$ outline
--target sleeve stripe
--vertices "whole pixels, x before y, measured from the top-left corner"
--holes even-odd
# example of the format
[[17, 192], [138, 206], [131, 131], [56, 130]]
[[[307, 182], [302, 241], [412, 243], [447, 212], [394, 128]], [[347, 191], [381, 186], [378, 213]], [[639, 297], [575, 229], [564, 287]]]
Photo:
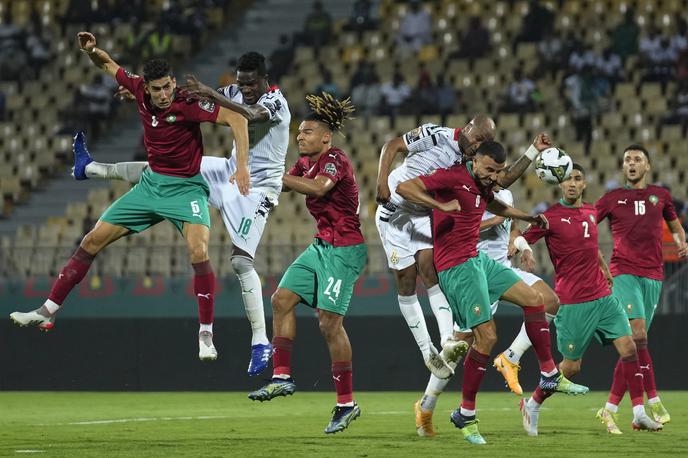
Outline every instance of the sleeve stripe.
[[435, 134], [431, 135], [431, 138], [434, 146], [437, 146], [437, 140], [435, 135], [433, 135]]

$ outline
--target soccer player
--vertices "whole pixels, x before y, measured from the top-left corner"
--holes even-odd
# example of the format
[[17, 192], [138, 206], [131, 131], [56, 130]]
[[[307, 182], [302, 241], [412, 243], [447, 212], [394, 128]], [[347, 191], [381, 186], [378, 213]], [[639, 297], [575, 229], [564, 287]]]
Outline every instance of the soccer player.
[[[426, 124], [388, 142], [382, 147], [377, 182], [377, 199], [379, 203], [375, 218], [376, 224], [388, 261], [388, 265], [395, 275], [400, 309], [418, 345], [428, 369], [439, 378], [448, 378], [453, 373], [446, 361], [457, 362], [459, 357], [465, 353], [465, 344], [452, 338], [453, 321], [450, 308], [440, 286], [433, 262], [430, 210], [407, 202], [394, 190], [399, 183], [433, 171], [439, 168], [449, 167], [473, 155], [482, 142], [494, 139], [495, 123], [489, 116], [478, 115], [462, 129], [455, 129]], [[443, 349], [441, 358], [432, 344], [421, 307], [416, 294], [416, 279], [419, 274], [426, 287], [431, 307], [437, 320]], [[540, 151], [549, 145], [548, 136], [541, 134], [527, 152], [500, 177], [500, 183], [508, 187], [526, 170], [530, 163]], [[408, 154], [403, 164], [390, 173], [394, 161], [399, 152]]]
[[[240, 57], [236, 68], [237, 83], [214, 90], [192, 77], [188, 78], [184, 90], [241, 114], [248, 119], [249, 146], [250, 192], [244, 197], [229, 179], [237, 168], [236, 144], [230, 158], [203, 157], [200, 172], [210, 188], [209, 204], [221, 211], [223, 221], [234, 244], [230, 260], [240, 282], [245, 310], [252, 329], [252, 346], [248, 374], [254, 376], [262, 372], [268, 365], [273, 350], [267, 336], [260, 278], [254, 268], [254, 257], [265, 227], [270, 210], [277, 205], [282, 186], [285, 159], [289, 141], [289, 127], [291, 116], [287, 102], [279, 88], [269, 85], [264, 56], [255, 52], [248, 52]], [[149, 165], [145, 162], [127, 162], [112, 164], [94, 162], [88, 152], [82, 137], [78, 137], [75, 143], [75, 162], [74, 175], [76, 179], [97, 178], [118, 179], [138, 183], [143, 172]]]
[[[599, 221], [609, 219], [614, 245], [610, 268], [614, 278], [613, 289], [614, 295], [618, 297], [629, 319], [640, 362], [645, 390], [649, 399], [650, 410], [655, 420], [663, 424], [670, 421], [670, 416], [660, 399], [656, 389], [653, 365], [648, 346], [648, 333], [660, 296], [663, 278], [662, 225], [666, 221], [678, 247], [679, 256], [685, 258], [688, 254], [685, 232], [677, 216], [670, 193], [667, 189], [647, 183], [647, 176], [651, 169], [648, 151], [641, 145], [630, 145], [623, 152], [623, 171], [626, 182], [624, 187], [608, 192], [597, 201], [596, 206]], [[616, 434], [622, 433], [616, 424], [618, 406], [628, 386], [623, 378], [622, 363], [620, 359], [615, 368], [612, 386], [608, 401], [605, 406], [597, 412], [597, 417], [606, 425], [609, 432]]]
[[479, 432], [476, 417], [476, 396], [485, 373], [490, 353], [497, 337], [495, 324], [491, 312], [491, 304], [501, 298], [522, 307], [529, 337], [533, 343], [540, 367], [541, 376], [539, 386], [545, 392], [562, 392], [570, 394], [584, 394], [588, 388], [570, 382], [558, 371], [551, 356], [549, 327], [546, 321], [542, 295], [523, 281], [510, 269], [477, 250], [481, 220], [486, 208], [495, 215], [522, 220], [547, 227], [547, 219], [542, 215], [532, 216], [494, 199], [493, 187], [505, 166], [506, 154], [500, 143], [485, 140], [479, 147], [472, 161], [403, 182], [395, 190], [408, 201], [433, 208], [433, 237], [434, 261], [438, 271], [440, 285], [450, 303], [455, 321], [463, 329], [472, 329], [475, 341], [465, 358], [461, 406], [452, 413], [450, 419], [462, 432], [465, 439], [472, 444], [486, 444]]
[[247, 160], [248, 144], [247, 122], [243, 116], [209, 102], [187, 97], [178, 91], [168, 63], [157, 58], [145, 63], [143, 77], [129, 75], [103, 50], [96, 48], [96, 37], [88, 32], [79, 32], [79, 45], [95, 65], [103, 70], [134, 94], [144, 131], [144, 140], [150, 166], [142, 176], [140, 183], [111, 205], [89, 233], [81, 240], [80, 246], [60, 272], [45, 303], [38, 309], [27, 313], [13, 312], [10, 318], [19, 325], [36, 325], [45, 331], [53, 327], [56, 312], [60, 309], [69, 292], [83, 279], [96, 255], [109, 244], [130, 233], [143, 231], [167, 218], [185, 237], [194, 272], [194, 292], [198, 300], [200, 326], [199, 337], [199, 358], [214, 359], [216, 354], [212, 339], [212, 326], [214, 306], [215, 277], [208, 256], [207, 248], [209, 237], [210, 219], [207, 205], [208, 185], [199, 173], [203, 147], [200, 122], [210, 122], [232, 126], [237, 143], [237, 169], [233, 177], [242, 193], [247, 193], [249, 184]]
[[[580, 165], [574, 164], [571, 176], [560, 185], [563, 195], [562, 199], [544, 213], [549, 223], [549, 228], [531, 227], [522, 235], [528, 243], [534, 243], [544, 237], [555, 272], [555, 290], [562, 303], [555, 319], [557, 331], [557, 347], [564, 359], [559, 366], [565, 377], [570, 378], [580, 372], [583, 356], [593, 337], [604, 345], [612, 343], [619, 354], [624, 379], [630, 388], [634, 413], [633, 428], [654, 431], [659, 430], [662, 426], [648, 417], [644, 409], [642, 376], [635, 344], [631, 336], [631, 329], [618, 299], [613, 296], [609, 287], [607, 268], [598, 246], [597, 213], [594, 206], [583, 202], [583, 193], [586, 187], [585, 172]], [[528, 400], [522, 399], [520, 403], [524, 428], [529, 435], [536, 436], [541, 405], [550, 394], [538, 388]]]
[[312, 113], [300, 124], [297, 139], [300, 159], [283, 178], [283, 188], [307, 195], [306, 206], [316, 221], [318, 232], [313, 242], [288, 268], [272, 297], [273, 315], [273, 376], [268, 384], [249, 394], [249, 399], [262, 401], [293, 394], [296, 388], [291, 372], [291, 354], [296, 332], [295, 308], [301, 302], [317, 310], [320, 329], [327, 343], [332, 362], [332, 376], [335, 384], [337, 399], [332, 418], [325, 430], [328, 434], [344, 430], [361, 412], [353, 398], [352, 381], [352, 349], [342, 322], [353, 292], [354, 285], [366, 263], [367, 251], [360, 228], [358, 188], [351, 163], [343, 151], [332, 146], [332, 138], [354, 109], [348, 100], [338, 101], [329, 94], [323, 92], [322, 96], [307, 96]]
[[[480, 225], [480, 240], [477, 247], [479, 252], [483, 252], [492, 259], [512, 269], [528, 286], [532, 287], [543, 296], [546, 310], [548, 310], [548, 304], [555, 304], [558, 308], [558, 298], [552, 289], [540, 278], [528, 271], [512, 267], [508, 254], [512, 224], [512, 220], [484, 211]], [[431, 437], [435, 435], [432, 423], [432, 418], [438, 397], [444, 390], [449, 381], [448, 379], [439, 379], [432, 373], [423, 397], [414, 404], [416, 423], [416, 429], [419, 436]], [[495, 198], [507, 205], [513, 206], [513, 195], [508, 189], [501, 189], [495, 193]], [[455, 340], [473, 341], [470, 331], [464, 333], [455, 325]], [[496, 312], [499, 302], [495, 301], [491, 306], [492, 315]], [[530, 252], [532, 257], [532, 250], [527, 244], [522, 249]], [[554, 317], [547, 313], [547, 321], [550, 322]], [[456, 368], [456, 363], [449, 363], [452, 368]], [[516, 380], [517, 387], [521, 389], [517, 379]]]

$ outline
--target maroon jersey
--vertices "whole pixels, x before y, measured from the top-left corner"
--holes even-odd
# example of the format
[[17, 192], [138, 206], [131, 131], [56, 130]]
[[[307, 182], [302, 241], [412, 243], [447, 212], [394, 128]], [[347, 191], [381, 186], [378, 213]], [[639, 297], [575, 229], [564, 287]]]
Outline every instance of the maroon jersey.
[[315, 237], [327, 242], [334, 246], [349, 246], [363, 243], [364, 239], [360, 230], [359, 209], [359, 191], [351, 164], [344, 152], [336, 148], [331, 148], [314, 163], [307, 157], [301, 157], [288, 173], [292, 175], [313, 179], [319, 176], [325, 176], [335, 183], [334, 187], [321, 198], [310, 196], [306, 197], [306, 205], [309, 211], [316, 220], [318, 232]]
[[220, 107], [212, 103], [181, 95], [178, 89], [175, 90], [175, 98], [167, 109], [160, 109], [154, 106], [144, 89], [144, 82], [142, 77], [130, 75], [121, 67], [116, 74], [117, 82], [135, 95], [137, 107], [144, 129], [144, 144], [147, 152], [149, 165], [155, 173], [180, 177], [190, 177], [199, 173], [203, 149], [202, 133], [200, 127], [200, 122], [215, 122]]
[[544, 214], [549, 222], [549, 229], [532, 226], [523, 234], [528, 243], [534, 243], [544, 236], [555, 272], [555, 291], [563, 305], [590, 301], [612, 294], [599, 264], [597, 219], [595, 207], [585, 202], [581, 208], [572, 207], [561, 201], [548, 209]]
[[678, 217], [669, 191], [659, 186], [649, 185], [643, 189], [619, 188], [607, 193], [597, 201], [596, 206], [599, 221], [609, 218], [614, 244], [610, 267], [613, 276], [628, 274], [659, 280], [663, 278], [662, 233], [663, 229], [662, 220], [671, 221]]
[[480, 224], [487, 205], [495, 198], [492, 190], [482, 187], [472, 173], [472, 161], [466, 164], [459, 164], [446, 169], [439, 169], [426, 176], [419, 176], [428, 191], [432, 193], [437, 201], [444, 203], [455, 199], [459, 201], [461, 208], [459, 212], [448, 213], [436, 210], [432, 212], [433, 226], [434, 261], [437, 271], [442, 271], [461, 264], [473, 257], [477, 256], [477, 246], [480, 235]]

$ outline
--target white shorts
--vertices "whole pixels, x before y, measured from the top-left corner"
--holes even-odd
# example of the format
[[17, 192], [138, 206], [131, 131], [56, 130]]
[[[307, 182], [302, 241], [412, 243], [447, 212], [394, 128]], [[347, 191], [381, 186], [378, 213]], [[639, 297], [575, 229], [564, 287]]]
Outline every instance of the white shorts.
[[208, 184], [210, 188], [209, 204], [220, 210], [223, 221], [231, 237], [233, 245], [249, 254], [251, 257], [255, 257], [256, 250], [264, 231], [269, 212], [278, 202], [278, 194], [258, 188], [251, 188], [248, 196], [241, 195], [237, 186], [229, 181], [233, 172], [228, 160], [217, 157], [203, 157], [201, 164], [201, 174]]
[[[533, 286], [537, 282], [541, 280], [541, 278], [532, 273], [523, 270], [515, 267], [510, 268], [529, 286]], [[496, 313], [499, 305], [499, 300], [491, 304], [491, 311], [493, 317]], [[454, 332], [471, 332], [471, 329], [466, 330], [462, 330], [455, 322], [454, 325]]]
[[416, 263], [415, 254], [421, 250], [433, 248], [432, 233], [432, 223], [429, 215], [411, 213], [399, 208], [392, 210], [384, 206], [377, 206], [375, 221], [390, 268], [396, 270], [402, 270]]

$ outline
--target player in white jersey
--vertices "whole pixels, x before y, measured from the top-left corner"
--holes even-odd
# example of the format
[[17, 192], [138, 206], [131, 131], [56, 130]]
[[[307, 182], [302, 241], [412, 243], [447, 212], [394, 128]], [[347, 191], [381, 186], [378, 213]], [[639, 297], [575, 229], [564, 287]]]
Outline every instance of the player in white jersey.
[[[482, 142], [494, 139], [495, 129], [494, 121], [489, 116], [477, 115], [462, 130], [426, 124], [388, 142], [382, 147], [377, 183], [377, 199], [379, 204], [375, 219], [390, 268], [395, 273], [400, 309], [419, 347], [426, 365], [431, 372], [441, 378], [448, 378], [453, 372], [446, 361], [456, 361], [467, 348], [463, 342], [456, 342], [453, 338], [453, 320], [451, 310], [440, 288], [433, 262], [430, 210], [404, 201], [394, 190], [400, 182], [431, 173], [438, 168], [447, 168], [467, 157], [472, 157]], [[416, 293], [416, 279], [419, 274], [426, 287], [431, 307], [438, 323], [443, 351], [441, 357], [432, 344]], [[509, 186], [524, 172], [539, 152], [550, 145], [548, 136], [540, 134], [526, 153], [507, 169], [500, 179], [502, 185]], [[408, 154], [403, 164], [390, 173], [395, 157], [400, 152]]]
[[[256, 249], [263, 233], [269, 212], [277, 203], [282, 187], [282, 179], [289, 140], [289, 126], [291, 117], [287, 101], [278, 88], [269, 86], [263, 56], [255, 51], [242, 55], [237, 64], [237, 84], [220, 88], [216, 91], [190, 76], [182, 88], [188, 92], [208, 99], [208, 103], [215, 103], [238, 112], [248, 118], [250, 186], [248, 195], [242, 195], [233, 180], [237, 168], [234, 150], [230, 159], [211, 157], [203, 157], [201, 164], [201, 174], [210, 187], [209, 204], [221, 211], [223, 221], [230, 234], [234, 246], [230, 260], [241, 285], [243, 302], [252, 330], [252, 342], [251, 359], [248, 370], [249, 375], [257, 375], [268, 366], [272, 352], [272, 346], [267, 337], [261, 283], [253, 265]], [[76, 142], [80, 141], [78, 136], [75, 142], [75, 164], [74, 175], [76, 179], [95, 178], [122, 179], [136, 184], [148, 164], [144, 162], [129, 162], [110, 164], [93, 162], [84, 145], [80, 148]], [[203, 359], [216, 359], [217, 353], [210, 338], [209, 345], [200, 344], [199, 356]], [[200, 331], [212, 337], [212, 327]]]
[[[530, 272], [512, 267], [509, 251], [512, 223], [510, 219], [494, 215], [487, 210], [483, 215], [480, 230], [480, 240], [477, 246], [478, 250], [483, 252], [493, 259], [512, 269], [527, 285], [531, 286], [543, 295], [546, 303], [555, 301], [558, 307], [558, 298], [552, 289], [541, 279]], [[435, 375], [431, 375], [423, 397], [414, 404], [417, 432], [419, 436], [435, 436], [432, 424], [432, 417], [438, 397], [442, 392], [450, 380], [437, 378]], [[514, 205], [512, 193], [506, 189], [501, 189], [495, 193], [495, 198], [510, 206]], [[471, 330], [462, 330], [454, 323], [454, 339], [472, 342]], [[532, 249], [527, 244], [519, 246], [522, 252], [528, 251], [532, 255]], [[492, 315], [496, 313], [500, 301], [496, 301], [492, 306]], [[547, 314], [548, 322], [553, 319], [553, 315]], [[450, 366], [455, 367], [456, 363], [451, 362]]]

